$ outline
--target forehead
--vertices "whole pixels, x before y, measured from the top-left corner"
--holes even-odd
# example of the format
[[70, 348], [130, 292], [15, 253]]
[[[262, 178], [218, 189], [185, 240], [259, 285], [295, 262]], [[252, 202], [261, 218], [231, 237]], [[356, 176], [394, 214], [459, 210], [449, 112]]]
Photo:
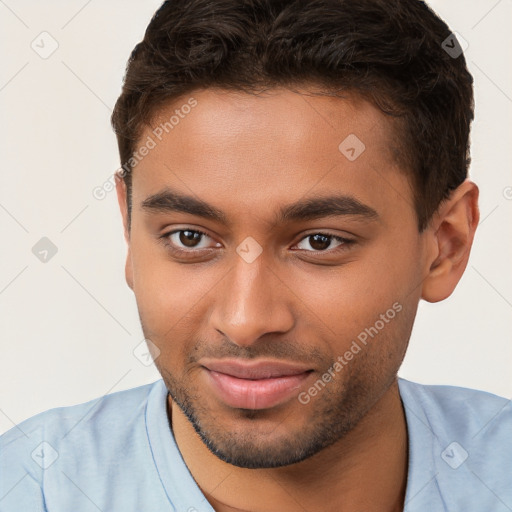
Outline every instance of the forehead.
[[152, 147], [133, 170], [133, 205], [141, 204], [149, 196], [159, 193], [166, 187], [199, 197], [221, 210], [243, 212], [260, 211], [295, 201], [310, 194], [345, 193], [373, 206], [377, 210], [387, 208], [398, 200], [407, 203], [402, 206], [412, 210], [411, 193], [406, 179], [393, 158], [394, 130], [390, 119], [368, 102], [355, 95], [339, 98], [315, 95], [308, 91], [295, 92], [285, 89], [274, 89], [258, 95], [221, 90], [208, 89], [193, 92], [160, 109], [141, 136], [139, 148], [147, 144]]

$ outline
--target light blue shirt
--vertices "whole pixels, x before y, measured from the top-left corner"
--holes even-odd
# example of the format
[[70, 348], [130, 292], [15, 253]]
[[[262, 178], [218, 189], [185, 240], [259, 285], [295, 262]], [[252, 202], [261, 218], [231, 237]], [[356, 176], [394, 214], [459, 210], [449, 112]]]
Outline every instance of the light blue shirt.
[[[0, 437], [0, 512], [214, 512], [197, 485], [184, 462], [169, 426], [166, 410], [167, 389], [162, 379], [154, 383], [108, 395], [83, 404], [49, 410], [26, 420]], [[512, 406], [509, 400], [485, 392], [449, 386], [426, 386], [399, 379], [399, 388], [406, 415], [409, 438], [409, 463], [405, 507], [406, 512], [512, 512]]]

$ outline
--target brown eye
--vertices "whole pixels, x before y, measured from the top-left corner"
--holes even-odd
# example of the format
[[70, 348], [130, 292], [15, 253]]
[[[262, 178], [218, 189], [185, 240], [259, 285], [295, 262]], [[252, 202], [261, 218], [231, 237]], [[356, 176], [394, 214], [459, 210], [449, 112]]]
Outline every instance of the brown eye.
[[309, 237], [308, 236], [310, 245], [314, 250], [318, 250], [322, 251], [328, 249], [331, 241], [329, 237], [324, 235], [318, 234]]
[[189, 247], [195, 247], [197, 242], [201, 239], [202, 234], [196, 231], [186, 230], [177, 232], [179, 233], [179, 242], [183, 244], [184, 246]]
[[[297, 246], [300, 249], [305, 250], [308, 252], [327, 252], [346, 249], [344, 248], [355, 241], [334, 235], [321, 233], [309, 234], [301, 240]], [[310, 248], [306, 247], [300, 247], [301, 244], [305, 245], [306, 240]], [[333, 240], [339, 244], [331, 247]]]
[[172, 251], [185, 253], [184, 252], [193, 253], [202, 249], [207, 249], [212, 248], [211, 238], [205, 233], [198, 230], [183, 229], [179, 230], [175, 230], [165, 234], [161, 237]]

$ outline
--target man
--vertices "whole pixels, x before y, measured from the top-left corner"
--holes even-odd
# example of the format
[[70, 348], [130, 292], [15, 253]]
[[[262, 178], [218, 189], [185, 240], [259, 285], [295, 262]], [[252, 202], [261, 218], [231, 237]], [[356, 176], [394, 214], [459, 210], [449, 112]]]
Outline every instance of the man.
[[479, 217], [477, 186], [467, 179], [469, 127], [473, 116], [472, 80], [456, 38], [424, 3], [414, 0], [214, 0], [175, 0], [162, 4], [130, 58], [123, 90], [112, 116], [122, 162], [116, 185], [128, 248], [126, 279], [135, 296], [145, 337], [162, 381], [106, 396], [94, 402], [48, 411], [25, 421], [1, 437], [0, 511], [249, 511], [253, 512], [496, 511], [512, 510], [512, 412], [509, 400], [478, 391], [444, 386], [424, 386], [396, 378], [407, 347], [419, 301], [440, 302], [452, 293], [465, 269]]

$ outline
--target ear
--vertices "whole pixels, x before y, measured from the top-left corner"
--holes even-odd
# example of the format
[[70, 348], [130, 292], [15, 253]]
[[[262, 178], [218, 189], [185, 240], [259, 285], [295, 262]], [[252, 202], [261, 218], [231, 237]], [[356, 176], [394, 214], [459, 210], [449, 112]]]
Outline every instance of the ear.
[[479, 220], [478, 198], [479, 194], [478, 187], [472, 182], [467, 180], [452, 192], [449, 198], [441, 203], [439, 209], [433, 217], [426, 231], [428, 250], [429, 256], [427, 260], [427, 275], [422, 284], [422, 298], [429, 302], [437, 302], [445, 299], [451, 295], [459, 281], [467, 265], [474, 236]]
[[127, 192], [126, 184], [124, 180], [120, 175], [116, 173], [115, 176], [117, 197], [122, 217], [124, 233], [124, 237], [128, 246], [126, 263], [125, 266], [125, 277], [128, 285], [133, 291], [133, 271], [131, 253], [130, 235], [128, 219]]

